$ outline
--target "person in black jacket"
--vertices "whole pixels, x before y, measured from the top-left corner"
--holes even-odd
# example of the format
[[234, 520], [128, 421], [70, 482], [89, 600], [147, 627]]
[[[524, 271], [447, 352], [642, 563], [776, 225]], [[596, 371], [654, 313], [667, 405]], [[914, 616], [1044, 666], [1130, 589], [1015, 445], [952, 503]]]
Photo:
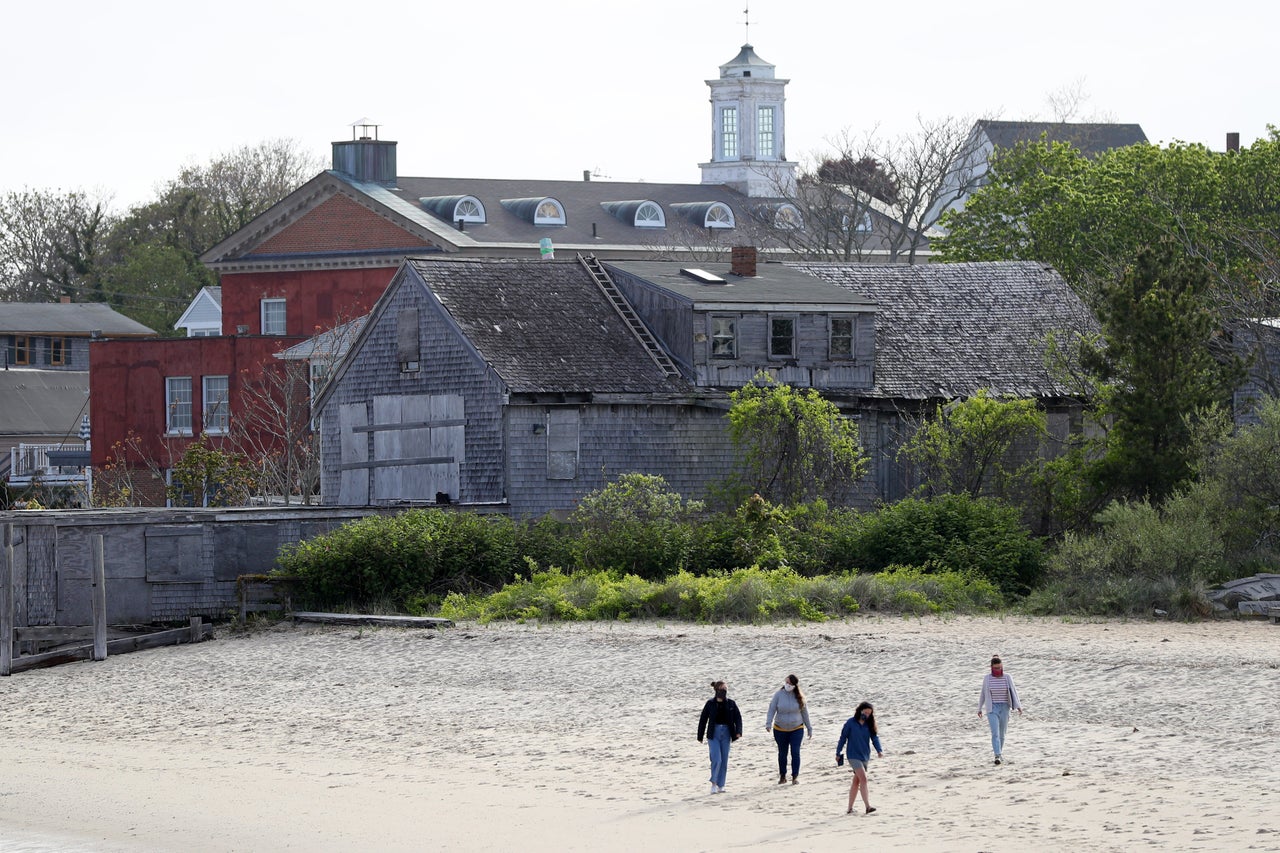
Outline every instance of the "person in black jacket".
[[730, 744], [741, 737], [743, 731], [741, 714], [735, 702], [727, 697], [727, 685], [723, 680], [710, 683], [715, 695], [705, 703], [699, 721], [697, 738], [700, 743], [706, 734], [709, 747], [711, 770], [710, 785], [712, 794], [724, 792]]

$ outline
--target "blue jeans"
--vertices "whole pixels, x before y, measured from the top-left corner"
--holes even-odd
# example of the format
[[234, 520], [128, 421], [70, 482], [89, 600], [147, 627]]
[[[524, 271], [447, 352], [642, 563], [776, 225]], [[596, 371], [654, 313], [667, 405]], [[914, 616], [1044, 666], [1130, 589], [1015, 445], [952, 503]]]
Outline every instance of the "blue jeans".
[[800, 750], [805, 731], [803, 727], [789, 732], [779, 730], [775, 728], [773, 732], [778, 749], [778, 763], [780, 776], [785, 776], [787, 768], [787, 756], [789, 750], [791, 759], [791, 776], [798, 776], [800, 771]]
[[988, 721], [991, 732], [991, 738], [993, 750], [996, 757], [1001, 757], [1002, 749], [1008, 724], [1010, 711], [1010, 705], [1006, 703], [994, 703], [988, 715]]
[[729, 725], [717, 724], [712, 726], [712, 731], [708, 741], [711, 769], [710, 783], [721, 788], [725, 786], [728, 759], [732, 739]]

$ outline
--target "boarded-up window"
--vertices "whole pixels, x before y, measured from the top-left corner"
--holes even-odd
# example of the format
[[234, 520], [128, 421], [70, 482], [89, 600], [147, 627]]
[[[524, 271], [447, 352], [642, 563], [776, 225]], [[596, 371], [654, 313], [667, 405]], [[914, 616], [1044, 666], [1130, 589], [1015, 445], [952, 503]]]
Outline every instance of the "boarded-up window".
[[578, 459], [579, 435], [579, 409], [549, 409], [548, 416], [547, 442], [548, 448], [548, 479], [575, 479]]
[[401, 373], [417, 373], [420, 369], [420, 358], [419, 313], [416, 307], [402, 310], [399, 314], [397, 320], [397, 348], [399, 365]]

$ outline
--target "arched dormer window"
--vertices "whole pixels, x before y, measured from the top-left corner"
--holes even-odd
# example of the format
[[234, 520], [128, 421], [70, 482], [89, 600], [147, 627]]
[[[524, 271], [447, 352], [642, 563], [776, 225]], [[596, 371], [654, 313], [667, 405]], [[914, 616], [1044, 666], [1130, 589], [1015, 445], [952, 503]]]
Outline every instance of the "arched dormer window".
[[646, 201], [640, 205], [635, 215], [634, 224], [638, 227], [665, 227], [665, 217], [661, 207], [657, 203]]
[[697, 226], [712, 229], [729, 229], [734, 228], [736, 223], [733, 211], [728, 205], [722, 202], [683, 202], [670, 205], [674, 210]]
[[623, 223], [634, 227], [651, 228], [661, 228], [666, 226], [665, 214], [660, 204], [647, 199], [611, 202], [602, 202], [601, 206], [611, 215]]
[[534, 218], [534, 225], [565, 225], [566, 219], [563, 207], [554, 199], [548, 198], [541, 201], [536, 208]]
[[507, 210], [516, 216], [533, 225], [566, 225], [566, 217], [564, 208], [558, 200], [548, 197], [534, 197], [536, 198], [502, 199], [500, 203]]
[[777, 208], [774, 217], [774, 226], [781, 229], [803, 229], [804, 225], [802, 216], [798, 208], [794, 205], [788, 203], [784, 203]]
[[468, 195], [454, 195], [450, 196], [422, 197], [419, 201], [423, 208], [438, 217], [452, 224], [460, 221], [470, 223], [485, 223], [487, 219], [484, 205], [477, 197]]
[[482, 223], [486, 221], [485, 211], [482, 203], [476, 198], [468, 195], [457, 202], [454, 211], [453, 221], [460, 221], [476, 223]]
[[708, 208], [704, 220], [704, 227], [709, 228], [719, 228], [726, 229], [735, 227], [734, 215], [732, 211], [727, 205], [720, 203], [714, 203]]

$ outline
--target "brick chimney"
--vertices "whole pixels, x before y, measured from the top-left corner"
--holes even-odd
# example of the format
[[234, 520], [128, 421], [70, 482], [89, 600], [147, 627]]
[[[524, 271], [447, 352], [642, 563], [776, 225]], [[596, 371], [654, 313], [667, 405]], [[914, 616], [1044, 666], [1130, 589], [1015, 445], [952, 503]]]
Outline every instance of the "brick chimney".
[[72, 301], [70, 296], [66, 295], [62, 295], [59, 300], [60, 304], [71, 304]]
[[732, 247], [731, 254], [731, 273], [738, 276], [747, 277], [755, 277], [757, 273], [757, 249], [749, 246], [745, 247]]
[[1228, 132], [1226, 135], [1226, 151], [1239, 151], [1240, 147], [1240, 136], [1238, 132]]

